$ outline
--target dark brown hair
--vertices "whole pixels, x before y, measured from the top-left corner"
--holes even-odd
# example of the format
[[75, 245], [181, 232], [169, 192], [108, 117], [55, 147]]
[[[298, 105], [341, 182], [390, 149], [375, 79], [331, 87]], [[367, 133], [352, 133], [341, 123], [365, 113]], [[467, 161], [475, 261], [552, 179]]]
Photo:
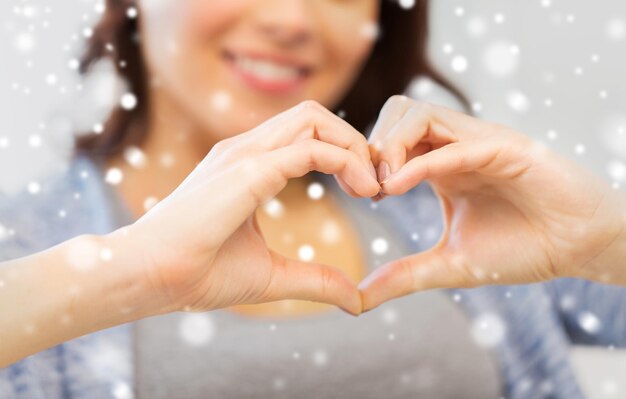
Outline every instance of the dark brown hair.
[[[448, 90], [469, 110], [469, 104], [465, 96], [433, 67], [428, 56], [429, 9], [428, 0], [417, 0], [411, 9], [402, 9], [396, 0], [381, 0], [381, 12], [379, 22], [379, 36], [370, 56], [355, 83], [336, 109], [345, 112], [345, 119], [360, 131], [364, 131], [375, 119], [384, 102], [392, 95], [402, 93], [414, 77], [427, 76]], [[127, 10], [133, 0], [107, 0], [105, 12], [93, 31], [81, 61], [80, 72], [85, 75], [96, 62], [108, 58], [115, 66], [118, 75], [127, 82], [129, 90], [138, 98], [137, 106], [131, 110], [125, 110], [118, 106], [112, 110], [100, 134], [89, 134], [78, 136], [75, 143], [75, 152], [85, 152], [93, 156], [106, 158], [120, 153], [128, 145], [140, 145], [147, 133], [148, 85], [146, 70], [140, 48], [136, 18], [127, 18]]]

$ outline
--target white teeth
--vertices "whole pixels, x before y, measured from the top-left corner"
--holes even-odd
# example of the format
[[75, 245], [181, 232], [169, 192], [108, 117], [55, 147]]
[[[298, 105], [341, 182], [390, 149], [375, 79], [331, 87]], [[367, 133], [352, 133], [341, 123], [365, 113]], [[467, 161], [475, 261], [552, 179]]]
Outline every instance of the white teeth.
[[297, 79], [300, 75], [300, 72], [298, 68], [288, 67], [270, 61], [262, 60], [256, 60], [245, 57], [236, 57], [234, 62], [237, 67], [243, 71], [256, 76], [260, 79], [265, 80], [281, 81]]

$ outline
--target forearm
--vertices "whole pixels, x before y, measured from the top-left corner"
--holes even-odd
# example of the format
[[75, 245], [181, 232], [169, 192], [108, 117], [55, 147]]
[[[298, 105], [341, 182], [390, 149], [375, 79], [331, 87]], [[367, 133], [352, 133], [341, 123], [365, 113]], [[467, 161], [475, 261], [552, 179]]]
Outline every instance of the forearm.
[[27, 356], [82, 335], [160, 313], [165, 312], [166, 300], [154, 292], [144, 277], [142, 268], [132, 256], [124, 251], [124, 246], [118, 234], [104, 236], [82, 235], [35, 254], [0, 264], [0, 367], [6, 366]]

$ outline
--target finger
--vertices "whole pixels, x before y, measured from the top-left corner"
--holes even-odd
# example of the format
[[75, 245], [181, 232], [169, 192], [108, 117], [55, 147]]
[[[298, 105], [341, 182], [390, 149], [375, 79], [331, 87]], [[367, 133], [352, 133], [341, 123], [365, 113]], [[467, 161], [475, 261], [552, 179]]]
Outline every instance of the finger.
[[356, 195], [364, 197], [372, 196], [378, 193], [380, 186], [377, 181], [370, 173], [369, 168], [363, 167], [355, 153], [318, 140], [309, 139], [289, 146], [280, 148], [262, 156], [267, 159], [268, 165], [281, 172], [284, 177], [290, 178], [302, 176], [312, 170], [335, 175], [351, 188]]
[[[375, 124], [368, 138], [368, 142], [377, 149], [380, 142], [389, 131], [403, 116], [406, 111], [410, 108], [412, 101], [410, 98], [402, 95], [396, 95], [389, 98], [382, 107]], [[375, 166], [379, 163], [375, 162]]]
[[401, 119], [395, 123], [392, 127], [385, 135], [381, 137], [379, 147], [379, 162], [385, 161], [389, 165], [391, 174], [400, 169], [415, 151], [416, 147], [421, 143], [438, 144], [446, 144], [458, 141], [458, 139], [442, 124], [432, 118], [429, 110], [430, 106], [418, 103], [407, 110]]
[[391, 175], [381, 185], [384, 192], [391, 195], [402, 195], [422, 181], [427, 179], [465, 172], [475, 171], [480, 172], [489, 171], [494, 172], [494, 167], [499, 167], [501, 172], [511, 177], [524, 168], [518, 161], [513, 165], [506, 165], [498, 159], [502, 147], [497, 143], [491, 141], [487, 142], [452, 143], [412, 159], [396, 172]]
[[347, 183], [343, 181], [343, 179], [336, 175], [334, 175], [334, 177], [341, 189], [345, 192], [350, 196], [354, 198], [359, 197], [359, 196]]
[[247, 142], [249, 146], [256, 146], [261, 151], [269, 151], [295, 143], [302, 140], [315, 139], [355, 152], [365, 166], [369, 166], [370, 158], [366, 138], [347, 122], [315, 101], [307, 100], [272, 118], [250, 132]]
[[[207, 186], [209, 191], [206, 195], [212, 197], [215, 204], [212, 208], [219, 213], [220, 226], [226, 231], [233, 231], [249, 217], [255, 209], [277, 195], [285, 186], [289, 179], [303, 176], [313, 170], [338, 175], [360, 196], [369, 197], [376, 195], [381, 189], [377, 181], [362, 164], [354, 152], [317, 140], [309, 139], [259, 155], [253, 158], [243, 160], [217, 175]], [[199, 202], [198, 209], [203, 209]]]
[[265, 302], [289, 299], [307, 300], [335, 305], [354, 315], [361, 313], [361, 301], [359, 292], [354, 283], [342, 272], [337, 268], [325, 265], [291, 260], [271, 251], [273, 262], [273, 272], [271, 281], [266, 291], [259, 300]]
[[454, 141], [464, 141], [470, 139], [474, 139], [492, 134], [496, 130], [505, 130], [505, 127], [494, 123], [479, 119], [461, 112], [439, 105], [429, 103], [414, 101], [413, 107], [420, 113], [427, 115], [432, 124], [439, 124], [446, 128], [448, 132], [452, 133], [456, 140]]
[[383, 265], [368, 276], [358, 285], [361, 295], [364, 311], [372, 309], [387, 301], [419, 291], [438, 288], [466, 287], [471, 286], [472, 279], [464, 272], [465, 267], [462, 261], [446, 255], [443, 249], [432, 249], [427, 251], [402, 258]]

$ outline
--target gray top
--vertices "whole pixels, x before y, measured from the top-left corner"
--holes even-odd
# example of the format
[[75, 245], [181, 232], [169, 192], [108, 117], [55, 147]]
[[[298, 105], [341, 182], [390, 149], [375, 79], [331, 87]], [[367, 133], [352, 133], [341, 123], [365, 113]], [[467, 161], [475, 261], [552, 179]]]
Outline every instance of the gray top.
[[[145, 319], [134, 323], [135, 379], [136, 398], [242, 398], [246, 397], [271, 398], [405, 398], [499, 398], [499, 377], [496, 364], [489, 353], [476, 345], [471, 336], [470, 323], [463, 312], [444, 291], [430, 291], [395, 300], [356, 318], [337, 310], [294, 318], [248, 317], [224, 310], [201, 313], [177, 313]], [[348, 196], [325, 176], [318, 176], [325, 188], [326, 195], [332, 195], [349, 216], [359, 234], [369, 271], [388, 261], [410, 253], [404, 241], [369, 199], [355, 199]], [[119, 224], [130, 224], [133, 218], [116, 191], [108, 188]], [[388, 250], [374, 252], [370, 244], [377, 238], [385, 239]]]

